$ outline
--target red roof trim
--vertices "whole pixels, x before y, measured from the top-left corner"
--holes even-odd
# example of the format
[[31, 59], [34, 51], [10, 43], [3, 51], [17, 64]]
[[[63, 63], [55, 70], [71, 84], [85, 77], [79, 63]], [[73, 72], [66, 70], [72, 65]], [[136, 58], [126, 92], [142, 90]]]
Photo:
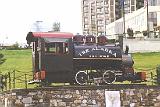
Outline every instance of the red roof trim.
[[72, 38], [74, 35], [72, 33], [62, 32], [32, 32], [33, 37], [48, 37], [61, 38]]

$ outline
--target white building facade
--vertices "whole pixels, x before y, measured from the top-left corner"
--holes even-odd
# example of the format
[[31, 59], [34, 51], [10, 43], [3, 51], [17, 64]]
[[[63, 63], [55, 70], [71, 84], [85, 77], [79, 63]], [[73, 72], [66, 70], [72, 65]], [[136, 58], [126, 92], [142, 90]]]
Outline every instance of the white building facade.
[[[147, 8], [144, 8], [144, 7], [140, 9], [131, 13], [125, 15], [125, 27], [124, 26], [124, 22], [123, 18], [120, 19], [106, 26], [106, 29], [107, 35], [115, 35], [120, 34], [127, 33], [127, 29], [130, 28], [132, 29], [134, 33], [139, 32], [147, 31]], [[149, 6], [148, 9], [148, 14], [150, 18], [148, 19], [149, 31], [153, 31], [154, 30], [154, 26], [160, 26], [160, 6]], [[143, 36], [142, 32], [141, 34], [134, 35], [134, 36], [139, 37], [143, 37]], [[153, 12], [153, 16], [152, 14]], [[153, 20], [154, 18], [154, 22]], [[125, 32], [124, 31], [125, 28]]]

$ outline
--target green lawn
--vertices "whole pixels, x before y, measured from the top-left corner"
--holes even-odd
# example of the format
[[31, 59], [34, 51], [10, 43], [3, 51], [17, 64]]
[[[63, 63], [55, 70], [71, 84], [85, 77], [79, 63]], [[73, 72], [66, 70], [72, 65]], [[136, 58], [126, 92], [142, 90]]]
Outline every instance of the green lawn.
[[146, 84], [151, 85], [155, 84], [153, 83], [157, 81], [153, 80], [156, 78], [156, 68], [159, 64], [160, 66], [160, 52], [151, 52], [149, 53], [138, 53], [132, 54], [134, 61], [134, 67], [135, 71], [145, 71], [147, 74], [147, 80]]
[[32, 60], [31, 55], [31, 50], [1, 50], [0, 53], [4, 54], [5, 60], [6, 58], [5, 64], [4, 62], [1, 66], [0, 64], [0, 71], [4, 73], [10, 71], [15, 70], [13, 69], [25, 72], [27, 72], [31, 71], [32, 67], [32, 63], [31, 58]]
[[[11, 71], [16, 70], [21, 71], [22, 72], [18, 72], [16, 71], [16, 77], [23, 76], [19, 78], [24, 80], [24, 74], [27, 74], [27, 78], [32, 78], [32, 61], [31, 50], [0, 50], [0, 53], [4, 54], [4, 55], [6, 59], [5, 64], [4, 62], [1, 66], [0, 64], [0, 71], [3, 75], [4, 74], [8, 72], [13, 72]], [[147, 70], [153, 69], [156, 68], [157, 65], [160, 64], [160, 52], [153, 52], [151, 53], [136, 53], [132, 54], [134, 61], [134, 66], [135, 70], [144, 70], [148, 72], [151, 72]], [[16, 84], [16, 87], [24, 87], [24, 81], [16, 81], [19, 82], [23, 82], [20, 84]], [[13, 74], [10, 76], [12, 76]]]
[[25, 79], [25, 74], [27, 74], [27, 78], [30, 79], [32, 78], [32, 63], [31, 50], [0, 50], [0, 53], [4, 54], [5, 60], [6, 58], [5, 64], [4, 62], [1, 66], [0, 64], [0, 72], [3, 74], [8, 74], [6, 73], [11, 72], [11, 77], [12, 79], [10, 80], [13, 80], [13, 70], [17, 70], [15, 72], [16, 76], [15, 74], [16, 78], [16, 88], [24, 88], [25, 84], [24, 86], [25, 83], [24, 81]]
[[159, 64], [160, 66], [160, 52], [153, 52], [149, 53], [138, 53], [132, 54], [133, 58], [135, 63], [134, 62], [134, 67], [138, 69], [152, 69], [157, 68], [155, 67]]

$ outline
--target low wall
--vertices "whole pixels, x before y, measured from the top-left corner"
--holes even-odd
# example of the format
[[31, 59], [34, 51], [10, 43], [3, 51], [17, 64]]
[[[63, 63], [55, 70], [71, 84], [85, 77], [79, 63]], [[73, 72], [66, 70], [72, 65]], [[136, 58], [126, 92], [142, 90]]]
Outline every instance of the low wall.
[[159, 92], [160, 87], [135, 87], [134, 89], [134, 86], [130, 89], [126, 87], [126, 88], [123, 86], [118, 88], [103, 86], [105, 87], [98, 86], [92, 87], [88, 86], [84, 87], [67, 87], [49, 88], [29, 89], [21, 89], [9, 91], [0, 94], [0, 102], [3, 106], [1, 107], [110, 107], [112, 104], [112, 107], [160, 107], [160, 90]]
[[160, 52], [160, 40], [144, 40], [130, 39], [124, 39], [124, 48], [125, 50], [125, 46], [128, 45], [129, 47], [129, 51], [130, 53], [141, 52]]

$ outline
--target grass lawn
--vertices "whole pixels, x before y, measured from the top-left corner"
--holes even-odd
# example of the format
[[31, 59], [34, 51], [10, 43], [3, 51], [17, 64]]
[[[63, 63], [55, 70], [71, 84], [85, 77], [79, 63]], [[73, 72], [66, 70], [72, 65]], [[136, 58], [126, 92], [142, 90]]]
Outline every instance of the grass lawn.
[[[16, 88], [24, 88], [25, 84], [24, 86], [25, 82], [24, 83], [25, 78], [25, 74], [27, 74], [27, 78], [31, 79], [32, 78], [31, 74], [32, 76], [32, 65], [31, 50], [0, 50], [0, 54], [1, 52], [4, 56], [6, 60], [5, 63], [4, 62], [1, 66], [0, 64], [0, 72], [3, 74], [5, 74], [9, 72], [13, 72], [13, 70], [16, 70], [15, 75], [16, 73], [15, 77], [16, 75]], [[13, 80], [13, 73], [11, 73], [11, 77]]]
[[[27, 74], [27, 78], [31, 79], [32, 77], [32, 61], [31, 50], [0, 50], [0, 53], [4, 54], [4, 56], [6, 59], [5, 64], [4, 62], [1, 66], [0, 64], [0, 71], [3, 75], [4, 74], [8, 72], [12, 72], [14, 70], [17, 70], [21, 72], [18, 72], [16, 71], [16, 77], [22, 76], [18, 79], [20, 79], [24, 80], [24, 74]], [[155, 71], [156, 66], [159, 64], [160, 64], [160, 52], [153, 52], [149, 53], [136, 53], [132, 54], [134, 61], [134, 66], [135, 70], [144, 70], [148, 72], [151, 72], [147, 70], [153, 69], [155, 69], [151, 71]], [[15, 82], [22, 82], [16, 84], [16, 87], [20, 88], [24, 88], [24, 81], [18, 81], [18, 80]], [[13, 74], [11, 74], [11, 75], [13, 79]]]
[[146, 84], [151, 85], [156, 84], [153, 82], [157, 82], [153, 79], [156, 78], [156, 68], [159, 64], [160, 66], [160, 52], [150, 52], [148, 53], [136, 53], [132, 54], [134, 61], [134, 67], [135, 71], [145, 71], [147, 74], [147, 82], [145, 82]]
[[132, 54], [135, 64], [134, 62], [134, 68], [137, 69], [135, 68], [140, 69], [147, 69], [145, 70], [149, 69], [153, 69], [156, 68], [157, 65], [160, 65], [160, 52], [152, 52], [148, 53], [138, 53]]

